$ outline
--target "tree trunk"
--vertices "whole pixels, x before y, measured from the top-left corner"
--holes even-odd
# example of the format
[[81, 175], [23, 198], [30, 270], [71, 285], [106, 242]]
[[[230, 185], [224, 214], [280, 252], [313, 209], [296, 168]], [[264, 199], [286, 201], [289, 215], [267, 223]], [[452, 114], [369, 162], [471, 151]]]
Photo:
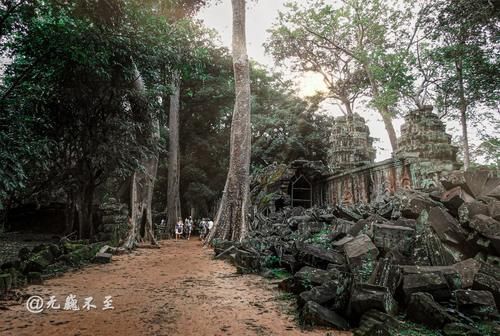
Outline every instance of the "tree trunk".
[[245, 0], [232, 0], [233, 18], [233, 39], [232, 43], [233, 53], [233, 64], [235, 80], [235, 92], [236, 96], [231, 127], [230, 152], [230, 164], [224, 191], [220, 205], [213, 228], [207, 240], [209, 244], [215, 239], [222, 239], [240, 241], [246, 236], [248, 230], [249, 210], [250, 204], [249, 177], [251, 146], [250, 99], [250, 88], [249, 65], [246, 47], [245, 20]]
[[76, 204], [78, 213], [79, 227], [79, 238], [83, 239], [92, 237], [94, 233], [93, 226], [93, 204], [94, 194], [95, 188], [94, 181], [90, 180], [87, 184], [81, 186], [81, 187], [76, 198]]
[[64, 234], [67, 235], [71, 233], [72, 233], [74, 224], [74, 204], [73, 195], [70, 193], [68, 193], [65, 209], [65, 229]]
[[167, 206], [167, 233], [168, 237], [172, 237], [174, 233], [176, 223], [181, 214], [180, 211], [180, 201], [179, 182], [180, 178], [179, 169], [179, 118], [180, 96], [180, 75], [176, 70], [172, 76], [172, 93], [170, 97], [169, 118], [169, 142], [168, 165], [168, 175]]
[[[145, 242], [149, 242], [153, 245], [158, 245], [154, 236], [152, 218], [152, 200], [157, 171], [159, 154], [156, 145], [159, 140], [159, 122], [151, 115], [147, 118], [150, 125], [150, 133], [139, 135], [139, 140], [144, 143], [152, 142], [156, 150], [142, 161], [143, 169], [136, 171], [131, 178], [130, 183], [130, 218], [131, 216], [129, 231], [122, 247], [130, 249], [134, 248], [138, 243]], [[137, 68], [135, 68], [135, 80], [133, 84], [133, 88], [140, 96], [145, 97], [145, 88], [143, 80]], [[132, 108], [137, 105], [132, 102]]]
[[[394, 154], [397, 150], [397, 138], [395, 130], [393, 124], [391, 115], [389, 111], [389, 107], [385, 103], [381, 106], [377, 106], [377, 109], [382, 118], [386, 130], [388, 134], [391, 145], [392, 151]], [[379, 89], [367, 64], [363, 65], [363, 66], [366, 73], [368, 77], [372, 91], [373, 97], [376, 101], [380, 96]]]
[[459, 100], [460, 120], [462, 128], [463, 155], [464, 166], [464, 170], [469, 169], [470, 165], [470, 154], [468, 136], [467, 121], [467, 117], [466, 113], [467, 111], [467, 101], [465, 96], [465, 92], [463, 76], [462, 62], [461, 58], [455, 62], [455, 68], [457, 73], [459, 89]]

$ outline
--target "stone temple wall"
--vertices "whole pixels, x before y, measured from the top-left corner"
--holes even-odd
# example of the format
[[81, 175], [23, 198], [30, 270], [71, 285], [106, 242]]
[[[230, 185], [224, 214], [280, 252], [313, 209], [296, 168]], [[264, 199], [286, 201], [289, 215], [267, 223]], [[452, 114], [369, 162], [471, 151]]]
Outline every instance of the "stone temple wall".
[[333, 169], [348, 169], [366, 165], [374, 162], [375, 156], [375, 150], [373, 146], [373, 138], [370, 137], [369, 129], [364, 119], [356, 113], [351, 116], [342, 116], [335, 119], [335, 123], [333, 127], [330, 140], [333, 145], [328, 152], [328, 160], [329, 166]]
[[[445, 126], [432, 111], [432, 107], [427, 106], [421, 109], [408, 113], [401, 128], [401, 136], [398, 140], [399, 149], [393, 158], [377, 163], [373, 163], [369, 160], [359, 167], [339, 170], [314, 181], [313, 204], [318, 205], [347, 205], [361, 202], [366, 203], [377, 200], [378, 198], [391, 195], [402, 189], [424, 189], [441, 186], [439, 181], [442, 175], [459, 167], [456, 161], [457, 148], [451, 145], [451, 136], [445, 133]], [[334, 142], [333, 146], [338, 147]]]

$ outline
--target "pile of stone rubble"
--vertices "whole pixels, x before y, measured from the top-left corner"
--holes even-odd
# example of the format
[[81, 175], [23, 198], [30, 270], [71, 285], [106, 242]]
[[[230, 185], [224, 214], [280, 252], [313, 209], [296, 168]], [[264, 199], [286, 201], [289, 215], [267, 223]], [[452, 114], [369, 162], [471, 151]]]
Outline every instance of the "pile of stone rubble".
[[471, 335], [481, 334], [474, 327], [478, 321], [489, 321], [497, 329], [500, 298], [500, 180], [492, 171], [480, 170], [474, 172], [452, 172], [442, 183], [443, 189], [428, 192], [404, 190], [368, 205], [347, 207], [339, 206], [327, 208], [287, 208], [267, 216], [256, 216], [255, 230], [241, 243], [221, 241], [215, 243], [215, 257], [230, 259], [241, 272], [259, 272], [266, 275], [286, 270], [289, 275], [280, 282], [279, 287], [296, 295], [302, 321], [309, 325], [324, 325], [339, 329], [355, 329], [354, 335], [398, 335], [399, 317], [439, 330], [448, 335], [464, 334]]

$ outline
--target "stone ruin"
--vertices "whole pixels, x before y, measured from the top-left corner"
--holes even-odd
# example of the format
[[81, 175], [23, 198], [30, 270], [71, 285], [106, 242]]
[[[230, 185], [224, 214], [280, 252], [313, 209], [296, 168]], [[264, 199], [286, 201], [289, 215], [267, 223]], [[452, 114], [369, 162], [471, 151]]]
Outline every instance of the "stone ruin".
[[[400, 149], [393, 159], [330, 173], [319, 163], [298, 161], [289, 166], [275, 165], [252, 182], [252, 197], [267, 201], [257, 203], [251, 231], [243, 242], [220, 241], [215, 246], [216, 258], [226, 258], [233, 262], [241, 273], [254, 272], [270, 278], [280, 277], [279, 288], [294, 294], [302, 322], [307, 325], [329, 326], [338, 329], [354, 329], [354, 335], [401, 335], [408, 326], [406, 320], [422, 324], [445, 335], [500, 335], [500, 316], [497, 308], [500, 304], [500, 178], [498, 172], [485, 169], [464, 172], [459, 170], [456, 158], [457, 148], [452, 145], [441, 121], [427, 108], [408, 113], [399, 139]], [[299, 204], [294, 204], [294, 181], [305, 180], [308, 185], [300, 184], [298, 190], [306, 191], [310, 198], [304, 202], [305, 194], [301, 194]]]
[[343, 116], [336, 118], [333, 126], [330, 140], [333, 145], [328, 152], [328, 163], [331, 168], [336, 170], [341, 169], [348, 169], [369, 164], [374, 162], [376, 152], [373, 146], [373, 140], [370, 136], [369, 128], [366, 124], [365, 119], [355, 113], [351, 116]]
[[401, 136], [398, 140], [398, 149], [396, 153], [396, 157], [413, 158], [419, 158], [429, 160], [435, 160], [452, 162], [456, 162], [458, 148], [451, 145], [451, 135], [447, 134], [444, 123], [439, 119], [437, 115], [432, 112], [433, 106], [424, 106], [423, 108], [412, 111], [405, 116], [405, 122], [401, 127]]

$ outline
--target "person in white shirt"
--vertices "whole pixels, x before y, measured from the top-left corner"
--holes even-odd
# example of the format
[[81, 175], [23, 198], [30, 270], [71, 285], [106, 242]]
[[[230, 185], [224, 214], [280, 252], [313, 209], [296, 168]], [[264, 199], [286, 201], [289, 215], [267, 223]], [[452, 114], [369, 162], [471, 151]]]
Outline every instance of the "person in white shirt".
[[213, 227], [214, 223], [211, 219], [209, 219], [208, 224], [208, 231], [207, 236], [209, 235]]

